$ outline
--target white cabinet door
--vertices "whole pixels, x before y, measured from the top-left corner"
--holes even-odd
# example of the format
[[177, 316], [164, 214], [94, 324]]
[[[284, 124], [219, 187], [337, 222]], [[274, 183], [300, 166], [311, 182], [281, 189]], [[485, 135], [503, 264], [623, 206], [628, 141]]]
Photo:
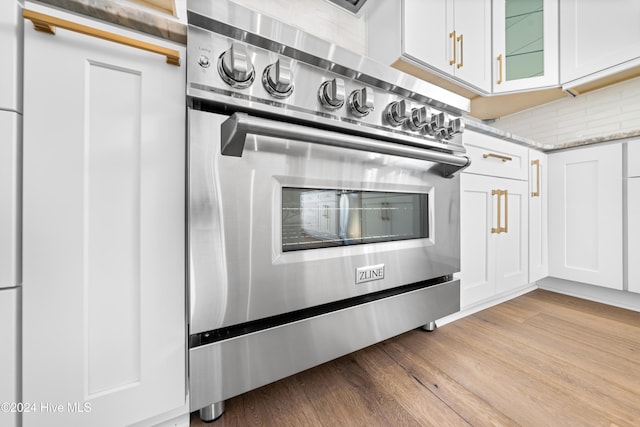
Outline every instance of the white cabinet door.
[[[496, 241], [496, 292], [501, 293], [515, 289], [528, 283], [528, 185], [526, 181], [520, 181], [504, 179], [500, 179], [495, 182], [496, 189], [505, 192], [500, 203], [495, 206], [503, 211], [494, 217], [496, 226], [503, 226], [508, 230], [494, 234]], [[498, 218], [504, 221], [503, 225], [498, 223]], [[495, 198], [500, 197], [496, 194]]]
[[595, 1], [573, 0], [561, 0], [560, 5], [560, 38], [561, 70], [560, 79], [563, 84], [640, 57], [640, 2], [636, 0], [617, 0], [606, 3]]
[[430, 1], [418, 0], [402, 0], [402, 41], [403, 45], [402, 50], [405, 55], [417, 61], [428, 65], [448, 74], [453, 74], [454, 67], [450, 61], [454, 61], [453, 56], [453, 45], [454, 41], [449, 39], [449, 33], [452, 33], [454, 25], [453, 16], [453, 0], [434, 0]]
[[467, 307], [481, 301], [490, 299], [498, 294], [510, 291], [528, 283], [528, 193], [527, 182], [514, 180], [469, 174], [464, 173], [461, 178], [461, 307]]
[[489, 298], [495, 294], [496, 288], [495, 280], [496, 274], [496, 259], [495, 240], [490, 232], [493, 225], [495, 198], [491, 193], [494, 188], [495, 178], [462, 173], [461, 178], [461, 308]]
[[632, 292], [640, 292], [640, 199], [640, 177], [628, 178], [627, 185], [627, 204], [628, 214], [627, 212], [628, 224], [627, 240], [628, 248], [627, 256], [628, 276], [628, 290]]
[[547, 155], [541, 152], [534, 150], [530, 150], [529, 158], [530, 162], [529, 191], [529, 284], [548, 276], [548, 172]]
[[551, 276], [621, 290], [623, 285], [622, 241], [622, 144], [596, 146], [553, 153], [549, 155], [549, 203], [549, 272]]
[[[164, 57], [57, 28], [55, 36], [35, 31], [29, 21], [25, 26], [24, 149], [23, 402], [36, 402], [38, 411], [24, 413], [24, 426], [124, 426], [185, 406], [185, 220], [184, 213], [185, 161], [185, 68], [167, 64]], [[62, 18], [184, 51], [180, 46], [64, 13], [50, 12]]]
[[500, 93], [533, 89], [559, 85], [559, 76], [558, 51], [559, 47], [558, 34], [558, 0], [532, 0], [528, 1], [510, 0], [493, 0], [493, 93]]
[[367, 13], [368, 38], [368, 55], [382, 62], [390, 64], [400, 60], [422, 68], [463, 85], [477, 92], [491, 93], [491, 69], [489, 60], [491, 55], [491, 0], [389, 0], [372, 4]]
[[0, 110], [4, 110], [22, 112], [22, 97], [21, 93], [22, 83], [22, 36], [23, 20], [21, 16], [21, 8], [19, 0], [2, 0], [0, 3], [0, 50], [3, 54], [3, 58], [0, 62]]
[[458, 78], [478, 88], [487, 93], [491, 93], [491, 0], [454, 0], [454, 30], [456, 34], [457, 49], [452, 58], [456, 58], [453, 74]]

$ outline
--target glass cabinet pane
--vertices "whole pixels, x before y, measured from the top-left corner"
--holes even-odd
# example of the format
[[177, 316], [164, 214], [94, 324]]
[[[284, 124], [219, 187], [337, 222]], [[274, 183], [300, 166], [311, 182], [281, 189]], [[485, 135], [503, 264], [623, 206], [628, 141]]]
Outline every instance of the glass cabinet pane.
[[505, 75], [507, 81], [540, 76], [544, 75], [544, 41], [543, 0], [505, 0], [505, 41], [506, 45], [505, 58]]

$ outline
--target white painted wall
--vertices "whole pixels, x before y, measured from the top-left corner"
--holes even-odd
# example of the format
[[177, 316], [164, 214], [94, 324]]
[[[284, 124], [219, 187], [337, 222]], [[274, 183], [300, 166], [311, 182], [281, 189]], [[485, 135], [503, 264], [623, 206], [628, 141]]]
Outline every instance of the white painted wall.
[[[280, 21], [299, 28], [306, 32], [362, 55], [366, 54], [366, 31], [365, 14], [361, 8], [357, 16], [347, 11], [326, 0], [271, 0], [267, 1], [261, 0], [233, 0], [233, 2], [275, 18]], [[364, 8], [369, 6], [365, 4]]]
[[640, 129], [640, 78], [637, 78], [572, 98], [568, 97], [501, 118], [491, 125], [495, 127], [523, 137], [529, 138], [539, 143], [556, 145], [568, 142], [632, 131]]

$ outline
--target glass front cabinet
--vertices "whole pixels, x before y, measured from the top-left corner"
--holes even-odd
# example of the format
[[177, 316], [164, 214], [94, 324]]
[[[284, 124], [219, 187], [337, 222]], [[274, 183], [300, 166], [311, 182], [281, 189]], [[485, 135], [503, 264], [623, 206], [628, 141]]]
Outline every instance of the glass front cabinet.
[[536, 89], [557, 86], [559, 82], [558, 53], [558, 0], [493, 0], [493, 92], [498, 93]]

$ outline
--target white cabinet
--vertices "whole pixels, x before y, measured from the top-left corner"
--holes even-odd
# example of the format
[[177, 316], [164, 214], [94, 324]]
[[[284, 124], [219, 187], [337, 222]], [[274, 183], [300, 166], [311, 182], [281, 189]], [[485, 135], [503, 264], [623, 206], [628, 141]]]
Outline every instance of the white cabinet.
[[491, 89], [491, 72], [489, 59], [491, 54], [491, 0], [393, 0], [381, 2], [377, 2], [369, 7], [367, 14], [368, 36], [368, 55], [390, 65], [398, 60], [408, 62], [433, 71], [442, 76], [453, 79], [476, 91], [490, 93]]
[[529, 178], [529, 282], [532, 283], [548, 276], [548, 173], [547, 155], [536, 150], [529, 150], [530, 173]]
[[461, 307], [463, 308], [504, 295], [528, 284], [528, 245], [529, 199], [528, 176], [529, 165], [527, 148], [486, 135], [471, 131], [463, 133], [463, 140], [473, 164], [461, 175]]
[[3, 54], [2, 62], [0, 60], [0, 110], [5, 110], [22, 112], [22, 98], [21, 94], [22, 82], [22, 35], [23, 21], [21, 17], [21, 9], [19, 0], [4, 0], [0, 2], [0, 50]]
[[628, 246], [627, 259], [627, 271], [628, 291], [640, 293], [640, 200], [640, 177], [628, 178], [627, 185], [627, 213], [628, 223], [627, 242]]
[[548, 156], [549, 168], [549, 220], [549, 275], [555, 277], [594, 285], [623, 290], [623, 265], [622, 260], [623, 240], [622, 187], [623, 183], [622, 168], [622, 144], [596, 146], [552, 153]]
[[[23, 401], [38, 404], [37, 411], [24, 413], [23, 426], [124, 426], [154, 418], [153, 423], [162, 421], [162, 414], [188, 409], [186, 405], [185, 241], [185, 68], [167, 64], [162, 56], [57, 28], [55, 35], [35, 31], [30, 22], [25, 22], [23, 273]], [[54, 16], [185, 52], [181, 46], [65, 13], [44, 9]]]
[[493, 0], [493, 93], [499, 93], [557, 86], [559, 82], [558, 47], [558, 0], [531, 0], [527, 1], [511, 0]]
[[626, 143], [627, 156], [627, 231], [626, 235], [627, 247], [627, 287], [628, 291], [640, 293], [640, 257], [640, 140], [633, 140]]
[[562, 84], [602, 71], [606, 74], [610, 72], [619, 71], [625, 68], [625, 62], [629, 65], [637, 65], [638, 61], [631, 61], [640, 57], [640, 3], [636, 0], [617, 0], [611, 3], [605, 3], [594, 1], [572, 0], [561, 0], [560, 5], [560, 40], [561, 68], [560, 79]]
[[527, 182], [472, 174], [461, 174], [461, 308], [467, 307], [475, 303], [492, 298], [499, 294], [514, 290], [528, 283], [528, 189]]

